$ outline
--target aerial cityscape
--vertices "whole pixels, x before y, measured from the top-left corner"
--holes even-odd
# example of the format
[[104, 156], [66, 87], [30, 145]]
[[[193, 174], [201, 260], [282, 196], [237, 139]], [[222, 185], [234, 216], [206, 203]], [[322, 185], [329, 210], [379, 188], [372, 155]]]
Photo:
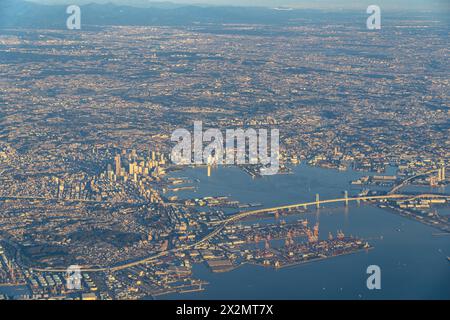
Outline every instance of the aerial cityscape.
[[[367, 30], [367, 6], [332, 13], [287, 7], [248, 8], [248, 16], [235, 8], [162, 7], [160, 18], [145, 20], [152, 8], [120, 7], [124, 14], [140, 11], [135, 17], [115, 18], [114, 7], [98, 4], [81, 5], [81, 29], [66, 29], [67, 3], [49, 6], [34, 2], [6, 0], [0, 10], [0, 62], [0, 300], [310, 299], [450, 299], [450, 138], [449, 15], [446, 11], [387, 12], [378, 30]], [[263, 130], [279, 132], [279, 151], [272, 135], [269, 150], [279, 166], [275, 175], [265, 175], [262, 154], [242, 156], [243, 163], [224, 163], [217, 149], [207, 157], [201, 148], [200, 163], [195, 163], [196, 141], [185, 164], [175, 159], [175, 130], [195, 131], [195, 122], [203, 123], [201, 143], [206, 146], [208, 132], [244, 132], [243, 150], [252, 149], [252, 131], [261, 134], [253, 140], [261, 147]], [[371, 267], [381, 271], [381, 285], [369, 286]], [[239, 137], [236, 146], [225, 156], [239, 154]], [[225, 141], [214, 139], [220, 150]], [[170, 11], [181, 20], [172, 21]]]

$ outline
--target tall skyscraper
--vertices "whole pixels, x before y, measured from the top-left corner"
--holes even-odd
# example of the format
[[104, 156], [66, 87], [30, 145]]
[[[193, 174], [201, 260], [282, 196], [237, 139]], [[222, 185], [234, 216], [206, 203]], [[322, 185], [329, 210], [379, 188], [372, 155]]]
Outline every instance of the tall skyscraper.
[[115, 172], [116, 176], [120, 176], [121, 170], [121, 159], [120, 155], [116, 155], [115, 158]]
[[135, 173], [135, 164], [133, 163], [129, 163], [129, 174], [132, 175]]

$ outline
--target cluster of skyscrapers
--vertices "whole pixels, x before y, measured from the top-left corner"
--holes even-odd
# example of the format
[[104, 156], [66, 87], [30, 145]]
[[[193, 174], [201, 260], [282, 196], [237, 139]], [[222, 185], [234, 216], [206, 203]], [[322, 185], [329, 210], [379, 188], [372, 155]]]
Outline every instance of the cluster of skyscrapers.
[[434, 176], [430, 177], [430, 186], [436, 186], [440, 184], [438, 183], [442, 183], [446, 181], [446, 172], [445, 165], [441, 163], [441, 167], [437, 170], [437, 176]]
[[[137, 183], [139, 176], [149, 176], [156, 177], [159, 175], [164, 174], [163, 166], [167, 163], [164, 154], [153, 151], [150, 154], [149, 158], [142, 157], [138, 157], [136, 150], [132, 150], [129, 155], [126, 150], [123, 150], [121, 154], [117, 154], [114, 158], [114, 169], [109, 163], [107, 170], [107, 175], [110, 180], [117, 181], [119, 177], [126, 181], [130, 179]], [[125, 157], [125, 161], [121, 160]]]

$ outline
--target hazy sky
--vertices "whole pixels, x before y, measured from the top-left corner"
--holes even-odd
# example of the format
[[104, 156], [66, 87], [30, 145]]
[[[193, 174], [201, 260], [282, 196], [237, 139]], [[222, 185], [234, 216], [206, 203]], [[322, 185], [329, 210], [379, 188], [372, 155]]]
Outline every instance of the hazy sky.
[[264, 6], [271, 7], [284, 6], [300, 8], [326, 8], [330, 9], [343, 8], [360, 8], [372, 4], [376, 4], [383, 8], [388, 8], [400, 10], [416, 9], [431, 10], [449, 9], [450, 0], [172, 0], [168, 1], [148, 0], [27, 0], [30, 1], [51, 4], [83, 4], [95, 2], [96, 3], [106, 3], [125, 4], [139, 6], [146, 6], [154, 2], [167, 2], [183, 4], [200, 4], [219, 5]]

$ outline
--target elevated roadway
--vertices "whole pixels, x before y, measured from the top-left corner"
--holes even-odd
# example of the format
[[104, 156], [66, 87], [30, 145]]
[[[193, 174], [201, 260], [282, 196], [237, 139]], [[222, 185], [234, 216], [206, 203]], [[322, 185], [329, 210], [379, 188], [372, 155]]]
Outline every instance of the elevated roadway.
[[[302, 207], [317, 206], [325, 204], [345, 202], [346, 203], [351, 202], [383, 200], [431, 198], [449, 198], [449, 196], [432, 194], [411, 195], [395, 194], [386, 194], [388, 195], [376, 196], [369, 196], [347, 197], [314, 201], [287, 205], [241, 212], [227, 218], [221, 221], [217, 228], [198, 241], [194, 243], [163, 251], [149, 257], [136, 261], [121, 264], [116, 266], [106, 267], [81, 267], [81, 272], [111, 272], [118, 271], [139, 265], [151, 262], [163, 256], [173, 253], [193, 248], [217, 236], [225, 227], [225, 226], [236, 222], [246, 217], [267, 213], [275, 212], [281, 210], [293, 209]], [[56, 268], [30, 268], [35, 271], [46, 272], [66, 272], [66, 269]]]

